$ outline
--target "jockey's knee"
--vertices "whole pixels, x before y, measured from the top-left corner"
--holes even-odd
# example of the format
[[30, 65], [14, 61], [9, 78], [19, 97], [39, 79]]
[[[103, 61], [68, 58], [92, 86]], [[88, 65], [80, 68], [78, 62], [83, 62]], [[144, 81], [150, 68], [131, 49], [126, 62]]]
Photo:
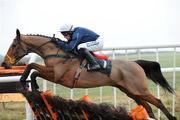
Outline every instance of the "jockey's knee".
[[99, 37], [97, 40], [93, 41], [91, 41], [84, 43], [79, 44], [77, 47], [78, 50], [82, 48], [88, 49], [90, 51], [97, 51], [102, 49], [103, 47], [103, 42], [102, 38]]
[[78, 51], [83, 48], [84, 49], [88, 49], [86, 43], [81, 43], [83, 44], [79, 44], [77, 47]]

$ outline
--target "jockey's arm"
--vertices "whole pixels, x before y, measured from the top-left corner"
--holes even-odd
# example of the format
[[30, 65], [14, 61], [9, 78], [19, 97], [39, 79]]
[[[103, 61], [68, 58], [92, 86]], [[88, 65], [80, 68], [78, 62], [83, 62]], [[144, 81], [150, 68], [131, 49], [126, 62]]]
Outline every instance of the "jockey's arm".
[[74, 40], [69, 41], [71, 42], [67, 42], [59, 40], [58, 42], [57, 42], [60, 47], [61, 47], [66, 51], [71, 51], [75, 48], [78, 43], [78, 41]]

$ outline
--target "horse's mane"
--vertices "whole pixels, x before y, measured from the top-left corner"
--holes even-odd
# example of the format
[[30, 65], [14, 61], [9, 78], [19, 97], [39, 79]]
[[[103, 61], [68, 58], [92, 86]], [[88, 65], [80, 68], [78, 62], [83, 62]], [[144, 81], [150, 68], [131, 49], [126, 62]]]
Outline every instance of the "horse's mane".
[[52, 38], [52, 37], [40, 34], [25, 34], [28, 36], [32, 36], [43, 37], [48, 38]]
[[58, 40], [62, 40], [61, 39], [54, 37], [52, 37], [40, 34], [26, 34], [26, 36], [32, 36], [43, 37], [51, 39], [53, 38]]

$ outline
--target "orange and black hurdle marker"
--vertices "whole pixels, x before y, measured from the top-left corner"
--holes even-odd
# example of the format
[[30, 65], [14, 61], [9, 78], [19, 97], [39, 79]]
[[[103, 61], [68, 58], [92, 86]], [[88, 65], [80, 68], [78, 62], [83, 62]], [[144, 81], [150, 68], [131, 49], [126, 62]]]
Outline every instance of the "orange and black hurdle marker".
[[0, 77], [6, 76], [10, 76], [14, 75], [12, 76], [21, 75], [22, 74], [27, 66], [12, 66], [12, 68], [10, 69], [5, 69], [4, 67], [0, 67]]
[[[25, 65], [23, 66], [12, 66], [12, 68], [10, 69], [5, 69], [4, 67], [0, 67], [0, 77], [2, 77], [4, 78], [0, 80], [0, 93], [15, 93], [20, 92], [16, 89], [22, 87], [21, 83], [18, 81], [13, 81], [13, 80], [10, 82], [8, 82], [8, 77], [13, 76], [18, 76], [22, 75], [24, 71], [27, 66]], [[7, 80], [7, 83], [6, 81]]]

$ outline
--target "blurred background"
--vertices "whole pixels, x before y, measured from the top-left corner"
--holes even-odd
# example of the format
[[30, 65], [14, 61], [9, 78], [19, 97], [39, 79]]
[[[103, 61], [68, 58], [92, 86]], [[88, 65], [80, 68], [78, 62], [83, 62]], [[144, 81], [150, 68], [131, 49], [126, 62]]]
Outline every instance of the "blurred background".
[[5, 54], [14, 37], [15, 37], [15, 32], [18, 27], [22, 34], [41, 34], [51, 36], [55, 33], [57, 37], [63, 37], [57, 32], [62, 24], [67, 23], [73, 24], [76, 26], [80, 26], [89, 28], [95, 31], [104, 37], [104, 47], [111, 47], [134, 46], [163, 45], [179, 44], [180, 34], [180, 0], [105, 0], [107, 1], [99, 0], [0, 0], [0, 54]]

